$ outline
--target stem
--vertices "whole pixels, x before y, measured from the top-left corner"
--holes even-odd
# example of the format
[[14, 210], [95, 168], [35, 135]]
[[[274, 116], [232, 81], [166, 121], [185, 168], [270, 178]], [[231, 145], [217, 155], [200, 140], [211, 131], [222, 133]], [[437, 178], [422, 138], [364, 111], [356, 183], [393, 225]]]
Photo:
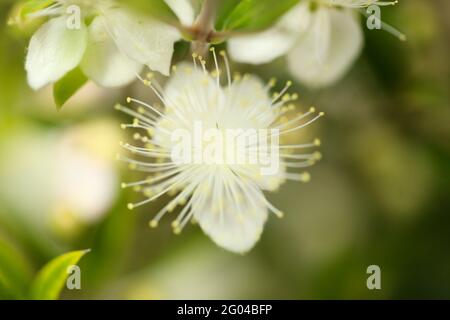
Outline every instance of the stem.
[[207, 50], [209, 45], [210, 36], [213, 31], [214, 33], [214, 24], [219, 0], [204, 0], [201, 10], [194, 25], [193, 26], [193, 30], [195, 34], [194, 40], [192, 46], [192, 50], [200, 54], [204, 54]]
[[204, 0], [201, 10], [194, 25], [196, 27], [200, 30], [208, 31], [209, 32], [213, 30], [215, 18], [216, 18], [216, 13], [218, 5], [218, 0]]

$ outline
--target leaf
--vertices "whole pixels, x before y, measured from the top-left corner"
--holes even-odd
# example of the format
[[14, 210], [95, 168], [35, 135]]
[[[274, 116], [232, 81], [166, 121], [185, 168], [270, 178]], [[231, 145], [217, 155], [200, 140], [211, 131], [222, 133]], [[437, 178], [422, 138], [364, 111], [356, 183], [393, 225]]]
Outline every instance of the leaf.
[[83, 73], [80, 68], [75, 68], [75, 69], [66, 74], [63, 78], [54, 84], [53, 88], [53, 92], [54, 100], [58, 110], [60, 110], [65, 103], [86, 83], [88, 79]]
[[135, 227], [136, 215], [125, 215], [123, 211], [126, 196], [124, 193], [117, 201], [116, 205], [112, 209], [96, 231], [90, 242], [95, 249], [93, 253], [88, 256], [83, 262], [86, 270], [83, 274], [83, 279], [88, 279], [85, 281], [89, 284], [89, 289], [96, 290], [103, 285], [117, 274], [123, 266], [124, 259], [131, 242], [130, 243], [131, 236]]
[[32, 277], [31, 268], [22, 253], [13, 246], [6, 242], [7, 241], [0, 240], [0, 297], [12, 299], [20, 299], [26, 297], [27, 290]]
[[82, 250], [80, 251], [75, 251], [64, 254], [52, 260], [41, 269], [31, 285], [30, 294], [30, 299], [43, 300], [56, 300], [64, 286], [67, 276], [67, 269], [71, 266], [77, 264], [81, 257], [91, 250]]
[[178, 18], [164, 0], [143, 0], [145, 1], [139, 0], [119, 0], [125, 5], [136, 11], [159, 19], [168, 22], [166, 23], [177, 22]]
[[21, 5], [18, 16], [22, 21], [25, 20], [27, 15], [41, 10], [49, 6], [55, 2], [55, 0], [30, 0]]
[[276, 1], [270, 0], [242, 0], [230, 13], [226, 18], [224, 18], [222, 29], [225, 30], [258, 30], [266, 28], [272, 24], [285, 13], [294, 6], [300, 2], [300, 0], [280, 0]]
[[225, 21], [230, 14], [236, 7], [241, 1], [242, 0], [226, 0], [224, 1], [219, 1], [219, 6], [217, 10], [216, 21], [215, 26], [217, 30], [222, 30], [222, 29], [224, 25]]

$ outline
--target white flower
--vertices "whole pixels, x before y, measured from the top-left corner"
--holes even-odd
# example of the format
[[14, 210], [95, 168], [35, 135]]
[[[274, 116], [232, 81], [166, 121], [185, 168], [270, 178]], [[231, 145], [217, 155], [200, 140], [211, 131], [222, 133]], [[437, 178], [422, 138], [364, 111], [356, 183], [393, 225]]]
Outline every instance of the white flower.
[[[55, 146], [55, 163], [53, 169], [55, 188], [55, 192], [53, 204], [54, 215], [72, 214], [81, 222], [87, 224], [94, 224], [104, 217], [115, 200], [116, 192], [117, 175], [113, 161], [115, 148], [110, 146], [111, 140], [120, 136], [116, 129], [115, 123], [109, 120], [103, 121], [97, 121], [72, 128], [62, 136]], [[96, 139], [91, 138], [96, 135]]]
[[[257, 77], [246, 75], [242, 77], [237, 74], [232, 81], [226, 55], [222, 51], [228, 83], [225, 87], [220, 86], [219, 66], [215, 52], [212, 48], [216, 69], [211, 73], [206, 72], [205, 61], [201, 56], [193, 55], [194, 65], [186, 64], [178, 66], [164, 90], [153, 80], [142, 80], [149, 85], [165, 106], [164, 111], [136, 99], [128, 98], [126, 102], [137, 104], [137, 110], [117, 104], [116, 108], [134, 117], [134, 122], [121, 126], [138, 130], [134, 135], [139, 145], [121, 144], [140, 160], [121, 156], [119, 158], [129, 163], [131, 168], [151, 174], [142, 181], [123, 183], [122, 187], [132, 187], [141, 193], [146, 199], [129, 205], [130, 209], [146, 204], [167, 193], [172, 194], [179, 192], [150, 222], [150, 226], [155, 227], [162, 217], [179, 205], [184, 206], [172, 224], [175, 232], [179, 233], [191, 219], [198, 222], [203, 231], [218, 245], [231, 251], [241, 253], [250, 250], [260, 237], [269, 211], [281, 217], [283, 213], [271, 204], [264, 195], [262, 191], [274, 191], [286, 180], [309, 181], [308, 172], [291, 172], [311, 165], [321, 157], [318, 152], [302, 154], [293, 152], [306, 148], [312, 148], [320, 144], [319, 140], [304, 144], [286, 145], [271, 144], [276, 150], [271, 150], [270, 165], [278, 162], [277, 170], [269, 175], [264, 175], [261, 163], [235, 162], [216, 149], [212, 150], [215, 156], [219, 155], [218, 161], [213, 163], [195, 162], [180, 163], [174, 159], [174, 150], [177, 146], [172, 137], [175, 131], [182, 129], [188, 137], [196, 136], [196, 124], [200, 123], [203, 128], [216, 133], [235, 130], [276, 130], [264, 131], [270, 141], [305, 127], [323, 115], [312, 108], [307, 112], [289, 118], [297, 95], [287, 93], [290, 82], [278, 93], [270, 95], [274, 80], [265, 86]], [[204, 145], [192, 144], [190, 151], [195, 156], [211, 147], [212, 142], [203, 140]], [[254, 150], [251, 138], [244, 146], [248, 156]], [[226, 140], [223, 147], [230, 155], [230, 146]], [[266, 153], [260, 149], [256, 149], [257, 154]]]
[[95, 224], [105, 216], [113, 203], [117, 193], [116, 186], [118, 178], [114, 162], [114, 155], [117, 151], [112, 142], [120, 137], [121, 131], [117, 129], [117, 124], [110, 120], [97, 120], [63, 130], [46, 130], [31, 128], [14, 132], [8, 138], [0, 142], [0, 149], [3, 156], [0, 160], [0, 179], [3, 183], [0, 187], [0, 201], [4, 207], [12, 208], [4, 213], [14, 216], [36, 231], [43, 232], [50, 238], [49, 227], [55, 227], [52, 231], [61, 232], [67, 235], [79, 227], [85, 225]]
[[341, 78], [347, 71], [360, 54], [363, 44], [363, 36], [358, 15], [352, 8], [365, 7], [372, 4], [387, 5], [396, 3], [374, 0], [303, 0], [296, 6], [286, 13], [274, 26], [267, 30], [253, 35], [246, 35], [230, 39], [228, 46], [231, 57], [236, 61], [255, 64], [267, 63], [287, 53], [287, 61], [290, 70], [297, 80], [311, 87], [320, 87], [332, 84]]
[[[132, 12], [117, 7], [112, 0], [93, 1], [71, 0], [57, 0], [54, 4], [29, 16], [34, 17], [40, 17], [45, 16], [50, 18], [31, 38], [25, 65], [29, 85], [36, 90], [46, 85], [57, 81], [62, 78], [65, 74], [79, 65], [84, 73], [96, 83], [106, 87], [115, 87], [127, 84], [136, 78], [136, 74], [140, 72], [144, 65], [165, 75], [169, 74], [174, 42], [180, 39], [179, 33], [175, 28], [153, 19], [139, 16]], [[87, 18], [94, 18], [88, 26], [86, 21]]]

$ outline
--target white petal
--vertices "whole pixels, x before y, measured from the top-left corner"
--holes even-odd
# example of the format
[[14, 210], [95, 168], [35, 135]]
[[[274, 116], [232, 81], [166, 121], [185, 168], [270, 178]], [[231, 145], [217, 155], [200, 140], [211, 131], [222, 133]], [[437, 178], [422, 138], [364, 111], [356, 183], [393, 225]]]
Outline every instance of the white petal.
[[108, 27], [120, 51], [135, 61], [148, 66], [152, 70], [158, 71], [165, 75], [169, 74], [170, 67], [174, 43], [181, 38], [176, 29], [161, 22], [148, 18], [143, 18], [121, 9], [110, 9], [105, 14]]
[[167, 4], [173, 11], [183, 25], [188, 26], [192, 25], [194, 23], [195, 15], [194, 7], [191, 2], [190, 0], [164, 0]]
[[30, 41], [25, 66], [28, 82], [31, 87], [36, 90], [48, 84], [58, 80], [79, 64], [85, 50], [87, 41], [87, 30], [83, 23], [80, 29], [76, 30], [68, 29], [66, 25], [67, 17], [62, 16], [50, 20], [41, 27], [33, 36]]
[[141, 71], [143, 65], [137, 62], [132, 60], [118, 50], [113, 40], [112, 40], [105, 27], [105, 22], [103, 16], [97, 16], [88, 28], [88, 46], [80, 66], [85, 74], [95, 82], [100, 85], [106, 87], [115, 87], [125, 85], [136, 79], [136, 75]]
[[[250, 250], [256, 243], [259, 239], [268, 215], [268, 211], [261, 201], [262, 194], [261, 190], [253, 191], [246, 196], [239, 190], [233, 180], [228, 182], [230, 190], [224, 185], [218, 186], [224, 181], [218, 181], [217, 185], [210, 186], [205, 182], [201, 184], [193, 196], [193, 206], [197, 205], [194, 212], [194, 219], [197, 220], [203, 231], [218, 245], [230, 251], [238, 253], [244, 253]], [[237, 200], [230, 195], [230, 191], [233, 187], [239, 199]], [[212, 196], [205, 197], [202, 193], [206, 191], [212, 192]], [[220, 203], [223, 203], [223, 211], [220, 210]], [[213, 193], [216, 186], [220, 191]]]
[[307, 3], [302, 3], [292, 9], [286, 14], [271, 28], [265, 31], [258, 33], [239, 37], [231, 38], [228, 42], [228, 48], [230, 55], [235, 61], [256, 64], [260, 64], [269, 62], [276, 58], [281, 56], [291, 49], [298, 39], [300, 35], [308, 26], [310, 22], [310, 14]]
[[358, 56], [362, 48], [363, 42], [363, 38], [362, 31], [357, 18], [352, 11], [348, 10], [324, 9], [320, 9], [318, 13], [314, 15], [314, 20], [311, 31], [307, 31], [304, 37], [292, 50], [288, 55], [288, 61], [289, 67], [294, 76], [301, 82], [311, 87], [320, 87], [332, 84], [338, 80], [346, 73]]

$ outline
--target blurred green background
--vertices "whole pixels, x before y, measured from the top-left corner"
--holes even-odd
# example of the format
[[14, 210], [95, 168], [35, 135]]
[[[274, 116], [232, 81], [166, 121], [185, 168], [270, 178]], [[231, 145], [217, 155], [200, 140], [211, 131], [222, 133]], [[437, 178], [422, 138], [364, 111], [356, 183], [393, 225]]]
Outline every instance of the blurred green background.
[[[347, 76], [333, 87], [313, 91], [295, 84], [303, 106], [314, 105], [327, 114], [314, 128], [314, 134], [321, 137], [323, 158], [311, 171], [312, 180], [309, 184], [291, 183], [283, 185], [279, 193], [267, 195], [287, 215], [283, 220], [270, 217], [261, 240], [251, 252], [243, 256], [232, 254], [216, 246], [194, 224], [177, 236], [171, 232], [170, 219], [164, 219], [158, 229], [150, 229], [147, 222], [168, 201], [167, 197], [135, 211], [129, 211], [125, 205], [138, 197], [131, 191], [120, 190], [120, 181], [130, 181], [140, 177], [115, 160], [119, 141], [128, 139], [118, 125], [125, 120], [112, 106], [129, 96], [150, 99], [149, 92], [138, 83], [119, 90], [101, 89], [90, 83], [79, 91], [61, 111], [56, 112], [50, 87], [35, 93], [27, 86], [23, 64], [28, 40], [34, 29], [20, 30], [6, 25], [13, 1], [2, 1], [0, 5], [0, 249], [0, 255], [14, 255], [25, 273], [33, 273], [51, 259], [68, 251], [91, 248], [91, 252], [81, 260], [82, 290], [63, 291], [62, 299], [206, 299], [271, 298], [275, 299], [450, 298], [450, 63], [450, 3], [446, 0], [409, 0], [383, 11], [383, 19], [407, 34], [408, 42], [401, 42], [386, 32], [366, 30], [365, 51]], [[266, 80], [274, 76], [282, 80], [290, 78], [282, 58], [271, 64], [254, 67], [233, 64], [232, 69], [256, 73]], [[366, 287], [367, 267], [373, 264], [381, 266], [382, 290], [371, 290]], [[186, 46], [178, 45], [178, 58]]]

